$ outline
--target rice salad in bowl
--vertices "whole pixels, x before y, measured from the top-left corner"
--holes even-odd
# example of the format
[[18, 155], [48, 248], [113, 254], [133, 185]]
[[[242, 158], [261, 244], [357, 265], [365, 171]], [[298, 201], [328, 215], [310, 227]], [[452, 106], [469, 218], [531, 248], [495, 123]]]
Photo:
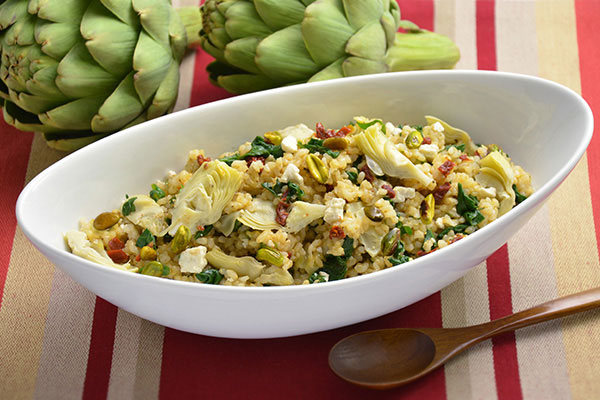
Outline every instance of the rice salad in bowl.
[[267, 133], [239, 146], [237, 151], [214, 158], [200, 150], [190, 151], [184, 168], [150, 184], [148, 194], [126, 194], [119, 209], [102, 212], [92, 220], [81, 219], [78, 230], [66, 232], [65, 238], [72, 253], [97, 263], [137, 273], [171, 279], [209, 284], [244, 286], [276, 286], [314, 284], [362, 275], [399, 265], [447, 246], [490, 223], [517, 205], [533, 192], [530, 176], [496, 145], [477, 145], [467, 133], [431, 116], [425, 116], [426, 126], [397, 125], [377, 119], [357, 117], [348, 125], [332, 129], [319, 123], [313, 130], [302, 124]]

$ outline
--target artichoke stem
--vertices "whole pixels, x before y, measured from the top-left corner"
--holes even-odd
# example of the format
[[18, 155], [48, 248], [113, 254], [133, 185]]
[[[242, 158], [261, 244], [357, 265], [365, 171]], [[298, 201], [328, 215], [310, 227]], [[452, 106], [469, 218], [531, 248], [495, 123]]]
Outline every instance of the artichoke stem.
[[454, 67], [460, 58], [460, 53], [458, 48], [454, 42], [449, 38], [443, 35], [424, 30], [412, 31], [405, 33], [396, 33], [394, 44], [387, 52], [384, 60], [392, 72], [399, 71], [433, 69], [450, 69]]
[[196, 6], [191, 6], [189, 7], [185, 7], [177, 8], [176, 10], [180, 17], [184, 25], [186, 30], [187, 40], [187, 47], [192, 48], [200, 46], [200, 32], [202, 28], [202, 11], [200, 7]]

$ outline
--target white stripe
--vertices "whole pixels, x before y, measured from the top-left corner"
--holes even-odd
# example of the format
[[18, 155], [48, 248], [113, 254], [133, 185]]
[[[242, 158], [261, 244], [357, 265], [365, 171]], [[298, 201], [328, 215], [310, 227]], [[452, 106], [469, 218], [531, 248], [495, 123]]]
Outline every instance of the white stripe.
[[140, 318], [120, 309], [118, 311], [115, 332], [115, 336], [107, 399], [128, 399], [133, 398], [136, 372], [141, 324]]
[[458, 69], [477, 69], [477, 53], [475, 29], [476, 29], [476, 15], [475, 0], [456, 0], [455, 7], [455, 29], [454, 40], [461, 52], [461, 58], [455, 68]]

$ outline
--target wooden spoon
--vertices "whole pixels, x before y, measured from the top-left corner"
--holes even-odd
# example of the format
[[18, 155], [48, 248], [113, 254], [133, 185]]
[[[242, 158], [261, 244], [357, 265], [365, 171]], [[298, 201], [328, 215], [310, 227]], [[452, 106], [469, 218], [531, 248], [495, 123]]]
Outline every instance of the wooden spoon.
[[547, 302], [532, 308], [483, 324], [461, 328], [386, 329], [362, 332], [345, 338], [334, 345], [329, 354], [329, 365], [338, 376], [351, 383], [368, 388], [385, 389], [396, 387], [414, 381], [442, 365], [451, 358], [475, 344], [498, 334], [594, 308], [600, 306], [600, 287]]

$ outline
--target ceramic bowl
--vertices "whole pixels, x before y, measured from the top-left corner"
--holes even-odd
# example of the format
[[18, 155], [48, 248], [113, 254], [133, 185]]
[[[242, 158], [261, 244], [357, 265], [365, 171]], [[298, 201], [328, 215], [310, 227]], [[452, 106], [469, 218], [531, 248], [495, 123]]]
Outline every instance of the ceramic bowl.
[[[228, 99], [188, 109], [135, 126], [92, 144], [64, 158], [35, 177], [20, 194], [16, 210], [19, 225], [30, 240], [47, 258], [92, 292], [127, 311], [162, 325], [193, 333], [232, 338], [271, 338], [310, 333], [348, 325], [379, 316], [409, 305], [437, 291], [459, 278], [498, 249], [531, 217], [574, 167], [584, 152], [592, 136], [593, 118], [589, 107], [579, 95], [556, 83], [530, 76], [482, 71], [427, 71], [380, 74], [286, 87]], [[212, 156], [236, 149], [239, 144], [265, 132], [302, 122], [311, 127], [320, 121], [326, 126], [341, 126], [358, 114], [396, 123], [424, 124], [424, 115], [434, 115], [468, 132], [477, 143], [497, 143], [520, 165], [532, 175], [535, 193], [507, 214], [471, 235], [445, 248], [405, 264], [367, 275], [328, 283], [287, 287], [231, 287], [174, 281], [131, 273], [96, 264], [71, 254], [66, 247], [62, 234], [77, 227], [80, 217], [90, 218], [105, 210], [118, 208], [125, 193], [146, 193], [151, 182], [164, 176], [168, 170], [180, 170], [184, 166], [189, 149], [203, 148]]]

